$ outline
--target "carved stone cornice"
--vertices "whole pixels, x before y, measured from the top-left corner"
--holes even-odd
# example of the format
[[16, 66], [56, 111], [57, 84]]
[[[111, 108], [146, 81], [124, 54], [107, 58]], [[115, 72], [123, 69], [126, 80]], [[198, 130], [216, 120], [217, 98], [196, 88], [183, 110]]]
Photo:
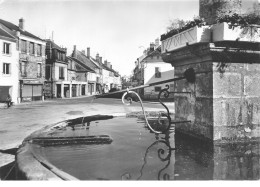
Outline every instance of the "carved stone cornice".
[[164, 62], [172, 64], [172, 66], [179, 66], [196, 63], [207, 62], [207, 61], [212, 62], [218, 62], [241, 63], [260, 63], [260, 43], [253, 42], [227, 41], [220, 41], [222, 42], [208, 43], [197, 43], [192, 45], [188, 45], [180, 49], [170, 52], [161, 54]]

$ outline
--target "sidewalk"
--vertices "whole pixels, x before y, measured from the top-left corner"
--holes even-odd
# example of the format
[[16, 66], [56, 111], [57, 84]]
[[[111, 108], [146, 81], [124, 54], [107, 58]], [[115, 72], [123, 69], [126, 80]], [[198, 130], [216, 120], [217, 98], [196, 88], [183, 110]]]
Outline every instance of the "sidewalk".
[[[133, 105], [127, 106], [122, 104], [121, 100], [109, 99], [100, 99], [92, 100], [92, 98], [87, 97], [85, 98], [64, 99], [59, 99], [33, 102], [24, 104], [19, 104], [7, 109], [0, 108], [0, 150], [4, 150], [18, 147], [26, 137], [35, 131], [40, 129], [45, 126], [69, 119], [84, 116], [94, 115], [98, 114], [107, 115], [121, 116], [131, 112], [141, 111], [140, 103], [133, 102]], [[147, 111], [165, 111], [165, 109], [159, 104], [144, 103], [145, 109]], [[14, 158], [7, 158], [6, 154], [0, 154], [0, 167], [10, 162]], [[174, 107], [170, 106], [172, 112]]]

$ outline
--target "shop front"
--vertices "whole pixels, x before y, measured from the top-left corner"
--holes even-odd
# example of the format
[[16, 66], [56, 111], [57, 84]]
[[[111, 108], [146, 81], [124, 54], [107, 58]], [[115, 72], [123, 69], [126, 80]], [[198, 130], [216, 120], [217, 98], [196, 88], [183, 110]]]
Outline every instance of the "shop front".
[[20, 94], [21, 102], [29, 102], [33, 101], [44, 100], [43, 95], [43, 83], [39, 81], [35, 80], [20, 80]]

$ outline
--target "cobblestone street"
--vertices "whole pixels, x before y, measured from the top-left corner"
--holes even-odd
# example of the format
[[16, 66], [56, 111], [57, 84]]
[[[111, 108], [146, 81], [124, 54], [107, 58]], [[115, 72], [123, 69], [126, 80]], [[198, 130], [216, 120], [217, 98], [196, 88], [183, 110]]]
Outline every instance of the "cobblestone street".
[[[84, 97], [86, 98], [68, 99], [64, 99], [52, 100], [41, 102], [35, 102], [26, 104], [22, 104], [14, 106], [8, 109], [0, 108], [0, 150], [4, 150], [18, 147], [22, 143], [23, 139], [35, 131], [38, 130], [47, 125], [53, 124], [60, 121], [78, 117], [82, 116], [86, 116], [100, 114], [110, 114], [119, 116], [123, 116], [127, 113], [137, 111], [141, 111], [140, 104], [135, 102], [134, 101], [132, 105], [128, 106], [123, 105], [120, 99], [109, 99], [107, 98], [97, 99], [93, 101], [91, 97]], [[149, 103], [145, 102], [144, 104], [146, 111], [153, 111], [164, 110], [160, 104], [156, 103]], [[0, 153], [0, 167], [13, 160], [15, 156]], [[171, 112], [173, 111], [173, 104], [170, 108]]]

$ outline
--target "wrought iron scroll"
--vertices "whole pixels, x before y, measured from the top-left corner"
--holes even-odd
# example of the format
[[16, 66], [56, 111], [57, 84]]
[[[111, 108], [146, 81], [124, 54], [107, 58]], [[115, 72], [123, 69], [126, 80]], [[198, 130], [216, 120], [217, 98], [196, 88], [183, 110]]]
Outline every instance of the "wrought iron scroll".
[[159, 124], [161, 124], [160, 120], [160, 116], [166, 116], [168, 120], [168, 127], [163, 131], [164, 133], [169, 131], [169, 130], [171, 126], [171, 120], [170, 113], [168, 108], [161, 100], [161, 95], [163, 94], [165, 98], [168, 98], [170, 94], [169, 90], [168, 92], [169, 88], [169, 85], [166, 85], [166, 88], [161, 90], [158, 95], [158, 99], [161, 105], [166, 109], [167, 113], [168, 114], [162, 113], [160, 113], [158, 120]]
[[[145, 121], [149, 129], [153, 132], [157, 134], [164, 134], [169, 131], [169, 130], [171, 126], [171, 120], [169, 110], [165, 104], [164, 105], [160, 99], [162, 93], [164, 92], [164, 97], [168, 97], [169, 95], [169, 91], [168, 93], [169, 86], [167, 85], [168, 87], [165, 89], [161, 90], [158, 96], [159, 102], [164, 106], [167, 111], [167, 114], [161, 113], [159, 114], [158, 121], [159, 124], [162, 125], [161, 120], [161, 116], [166, 116], [168, 120], [168, 126], [165, 130], [159, 131], [155, 130], [149, 123], [145, 112], [142, 100], [138, 93], [134, 92], [136, 91], [131, 91], [127, 89], [127, 92], [124, 93], [122, 97], [122, 100], [123, 104], [128, 105], [132, 104], [132, 99], [126, 98], [127, 94], [135, 94], [138, 98], [140, 102], [142, 109], [143, 114], [145, 118]], [[125, 101], [126, 100], [130, 103], [125, 103]]]
[[143, 170], [145, 166], [147, 163], [147, 156], [149, 152], [150, 149], [157, 144], [165, 144], [166, 146], [166, 148], [159, 148], [157, 151], [158, 158], [163, 162], [167, 162], [165, 166], [158, 172], [158, 180], [168, 180], [170, 179], [170, 175], [168, 173], [164, 173], [163, 175], [163, 171], [170, 165], [171, 157], [172, 153], [171, 152], [176, 149], [171, 147], [168, 141], [160, 140], [156, 140], [158, 141], [153, 142], [147, 149], [144, 156], [144, 162], [140, 170], [140, 176], [136, 179], [139, 180], [140, 180], [143, 174]]

